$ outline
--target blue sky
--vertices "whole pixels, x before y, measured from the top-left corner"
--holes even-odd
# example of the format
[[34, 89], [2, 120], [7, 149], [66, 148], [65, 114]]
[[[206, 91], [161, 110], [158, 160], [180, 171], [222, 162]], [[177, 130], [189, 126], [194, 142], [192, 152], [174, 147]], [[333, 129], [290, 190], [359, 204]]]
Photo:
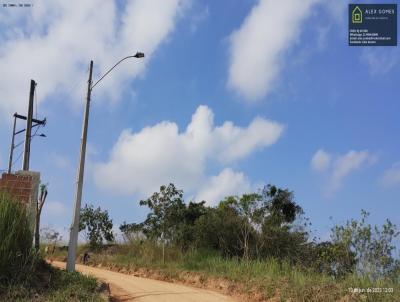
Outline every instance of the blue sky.
[[[13, 112], [26, 115], [30, 78], [37, 80], [37, 116], [48, 120], [47, 126], [41, 130], [48, 138], [35, 138], [32, 144], [31, 169], [41, 172], [42, 181], [49, 184], [49, 197], [43, 213], [42, 224], [65, 232], [71, 220], [88, 63], [94, 59], [94, 80], [120, 59], [139, 50], [146, 53], [146, 59], [126, 61], [106, 77], [93, 91], [83, 201], [107, 209], [117, 226], [123, 221], [142, 221], [147, 211], [139, 206], [138, 201], [171, 180], [185, 191], [187, 199], [206, 199], [209, 204], [216, 204], [222, 196], [252, 191], [268, 183], [289, 188], [312, 222], [317, 234], [326, 239], [331, 223], [359, 217], [361, 208], [371, 212], [371, 222], [381, 224], [388, 218], [400, 225], [400, 144], [397, 135], [400, 131], [399, 113], [400, 52], [398, 47], [348, 47], [347, 42], [347, 1], [299, 1], [201, 1], [197, 0], [141, 1], [90, 1], [78, 5], [67, 4], [62, 1], [34, 1], [32, 8], [0, 8], [0, 138], [0, 170], [7, 166]], [[23, 165], [19, 160], [13, 168], [18, 169]], [[15, 151], [16, 158], [20, 153], [20, 148]]]

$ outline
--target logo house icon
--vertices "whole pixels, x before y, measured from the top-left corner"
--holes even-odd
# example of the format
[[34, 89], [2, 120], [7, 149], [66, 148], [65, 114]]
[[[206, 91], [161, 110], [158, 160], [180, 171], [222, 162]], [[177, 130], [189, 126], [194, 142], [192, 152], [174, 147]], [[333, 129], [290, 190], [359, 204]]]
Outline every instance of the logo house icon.
[[362, 10], [357, 6], [353, 9], [352, 14], [352, 23], [362, 23], [362, 18], [363, 18], [362, 14]]

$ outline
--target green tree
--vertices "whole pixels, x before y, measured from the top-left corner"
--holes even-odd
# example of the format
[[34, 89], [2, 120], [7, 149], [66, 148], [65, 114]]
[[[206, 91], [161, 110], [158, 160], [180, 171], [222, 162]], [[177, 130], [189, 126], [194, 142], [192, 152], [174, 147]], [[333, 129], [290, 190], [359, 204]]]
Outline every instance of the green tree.
[[56, 245], [57, 243], [58, 242], [62, 240], [62, 237], [59, 232], [51, 228], [47, 227], [40, 229], [41, 239], [43, 241], [47, 244], [49, 244]]
[[174, 230], [176, 227], [176, 222], [181, 220], [185, 206], [183, 199], [183, 191], [176, 188], [174, 184], [170, 183], [168, 186], [162, 185], [159, 192], [154, 192], [149, 198], [140, 201], [140, 206], [146, 206], [151, 210], [143, 224], [143, 230], [147, 237], [156, 239], [164, 236], [164, 238], [169, 240], [173, 238], [174, 234]]
[[268, 185], [264, 188], [262, 193], [265, 205], [268, 215], [264, 221], [268, 226], [281, 227], [285, 225], [289, 225], [295, 221], [298, 216], [304, 213], [302, 209], [294, 200], [293, 192], [292, 192], [287, 189], [281, 189], [276, 187], [272, 185]]
[[252, 194], [245, 194], [240, 197], [234, 196], [228, 197], [220, 203], [221, 210], [223, 208], [229, 207], [233, 209], [237, 216], [237, 220], [239, 224], [240, 231], [238, 234], [238, 240], [242, 254], [242, 258], [245, 260], [249, 260], [251, 255], [251, 245], [254, 245], [257, 236], [261, 228], [261, 223], [265, 215], [266, 209], [262, 202], [262, 195], [254, 193]]
[[239, 235], [241, 231], [241, 225], [242, 221], [236, 210], [234, 208], [223, 203], [221, 203], [217, 208], [207, 208], [205, 214], [198, 218], [195, 223], [195, 235], [196, 239], [195, 242], [198, 248], [207, 249], [211, 249], [219, 251], [224, 257], [242, 257], [243, 253], [241, 246]]
[[293, 193], [287, 189], [281, 189], [269, 184], [262, 191], [265, 210], [265, 215], [263, 217], [259, 242], [258, 251], [259, 257], [272, 257], [289, 260], [291, 263], [306, 264], [309, 257], [308, 233], [306, 230], [308, 223], [308, 219], [304, 217], [304, 210], [295, 202]]
[[352, 219], [344, 225], [337, 225], [332, 228], [331, 233], [331, 238], [333, 243], [343, 245], [348, 252], [355, 254], [357, 272], [374, 279], [392, 275], [394, 271], [399, 270], [399, 261], [395, 259], [393, 255], [396, 249], [393, 243], [394, 239], [400, 235], [396, 225], [389, 220], [380, 228], [377, 226], [372, 227], [367, 221], [369, 213], [362, 209], [361, 214], [361, 220], [359, 221]]
[[145, 221], [141, 223], [129, 223], [124, 222], [120, 227], [125, 239], [129, 241], [147, 238], [156, 242], [161, 239], [164, 248], [165, 243], [173, 244], [178, 247], [183, 251], [188, 250], [194, 243], [196, 238], [194, 233], [195, 223], [201, 216], [205, 214], [207, 209], [204, 201], [198, 203], [191, 201], [188, 205], [184, 203], [182, 190], [178, 190], [172, 183], [167, 186], [161, 186], [159, 192], [155, 192], [147, 199], [140, 201], [140, 205], [147, 206], [150, 210]]
[[183, 251], [187, 250], [194, 245], [196, 239], [195, 232], [195, 225], [197, 220], [201, 217], [206, 214], [207, 208], [204, 201], [197, 203], [192, 201], [186, 206], [180, 208], [182, 212], [180, 215], [175, 215], [181, 219], [175, 222], [176, 226], [176, 233], [174, 237], [174, 243]]
[[129, 223], [123, 222], [120, 226], [119, 228], [123, 235], [124, 239], [128, 242], [133, 242], [139, 239], [143, 239], [144, 236], [143, 231], [143, 223]]
[[112, 230], [113, 224], [111, 220], [107, 211], [102, 211], [100, 207], [95, 209], [92, 205], [86, 205], [82, 210], [81, 208], [80, 218], [79, 231], [85, 230], [87, 239], [89, 242], [90, 247], [94, 249], [98, 248], [102, 245], [104, 240], [110, 242], [114, 240], [114, 236]]
[[348, 247], [341, 242], [333, 242], [325, 241], [317, 244], [313, 244], [312, 253], [313, 256], [311, 266], [315, 268], [318, 272], [322, 273], [326, 273], [333, 276], [338, 277], [342, 277], [354, 271], [356, 263], [355, 253], [348, 249]]
[[139, 202], [141, 206], [145, 205], [151, 210], [143, 224], [143, 232], [148, 237], [157, 240], [161, 238], [163, 250], [163, 262], [165, 262], [165, 245], [166, 241], [173, 241], [178, 227], [177, 222], [181, 221], [183, 217], [185, 206], [183, 199], [183, 191], [176, 188], [174, 184], [170, 183], [168, 186], [162, 185], [159, 192], [155, 192], [148, 198]]
[[240, 257], [245, 260], [253, 258], [263, 258], [271, 256], [279, 258], [291, 258], [294, 263], [296, 259], [301, 259], [309, 252], [307, 243], [308, 237], [305, 227], [298, 224], [299, 217], [303, 214], [303, 210], [294, 201], [293, 193], [287, 190], [279, 189], [269, 184], [259, 193], [245, 194], [241, 196], [230, 196], [221, 201], [217, 207], [208, 209], [206, 214], [198, 219], [196, 227], [197, 246], [216, 249], [222, 252], [223, 256]]

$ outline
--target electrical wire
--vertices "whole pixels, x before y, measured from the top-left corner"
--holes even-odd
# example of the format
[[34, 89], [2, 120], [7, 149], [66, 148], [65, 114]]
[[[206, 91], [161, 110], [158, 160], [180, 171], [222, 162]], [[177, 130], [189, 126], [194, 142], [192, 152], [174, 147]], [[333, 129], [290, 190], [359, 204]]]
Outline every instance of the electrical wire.
[[[38, 105], [37, 98], [37, 89], [36, 87], [34, 95], [35, 111], [35, 118], [37, 119], [38, 114], [37, 105]], [[21, 151], [21, 152], [16, 159], [12, 162], [11, 167], [13, 167], [21, 157], [24, 152], [25, 151]], [[32, 135], [31, 136], [31, 140], [33, 140], [33, 138], [37, 136], [37, 133], [41, 126], [43, 125], [38, 125], [35, 130], [34, 134]], [[20, 142], [13, 146], [14, 149], [18, 147], [26, 141], [24, 140]], [[0, 170], [0, 172], [8, 171], [8, 169], [6, 170]]]
[[[24, 150], [22, 150], [18, 156], [13, 162], [11, 166], [12, 167], [14, 166], [21, 157], [24, 152]], [[37, 136], [37, 133], [40, 127], [42, 127], [42, 125], [38, 125], [36, 129], [35, 130], [34, 134], [31, 136], [31, 140], [33, 140], [33, 138]], [[24, 140], [20, 142], [14, 146], [14, 149], [19, 146], [26, 141]]]
[[42, 125], [38, 125], [35, 130], [34, 134], [32, 135], [31, 136], [31, 140], [33, 140], [33, 139], [36, 135], [38, 131], [40, 128], [41, 126], [42, 128]]
[[14, 145], [13, 148], [15, 149], [16, 148], [25, 142], [25, 140], [24, 140], [20, 142], [19, 143]]
[[[33, 138], [38, 135], [36, 135], [40, 127], [44, 127], [42, 125], [38, 125], [36, 129], [35, 130], [34, 134], [32, 136], [31, 134], [31, 139], [33, 139]], [[18, 143], [14, 145], [14, 149], [16, 148], [25, 142], [25, 140], [23, 140]]]
[[[82, 81], [82, 79], [78, 77], [78, 78], [73, 85], [69, 86], [71, 87], [64, 93], [68, 96], [71, 92], [71, 91], [75, 89]], [[86, 70], [85, 74], [86, 76], [89, 72], [90, 67], [88, 66], [87, 70]]]
[[12, 168], [16, 163], [21, 157], [24, 152], [22, 151], [21, 151], [17, 158], [17, 159], [14, 160], [11, 166]]

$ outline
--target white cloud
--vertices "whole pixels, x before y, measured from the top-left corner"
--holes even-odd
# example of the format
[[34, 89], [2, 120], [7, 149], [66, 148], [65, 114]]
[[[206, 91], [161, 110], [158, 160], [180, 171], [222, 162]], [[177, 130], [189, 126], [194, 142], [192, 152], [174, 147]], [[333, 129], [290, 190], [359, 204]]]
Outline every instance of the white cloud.
[[352, 172], [360, 168], [366, 164], [372, 163], [375, 161], [375, 157], [367, 151], [353, 151], [353, 150], [338, 158], [337, 159], [334, 164], [333, 169], [331, 180], [331, 190], [334, 191], [340, 187], [345, 177]]
[[213, 113], [207, 106], [199, 106], [193, 115], [190, 123], [184, 132], [179, 132], [178, 126], [174, 122], [163, 121], [153, 126], [147, 127], [136, 133], [128, 129], [123, 131], [111, 152], [108, 162], [94, 164], [94, 178], [98, 187], [122, 194], [129, 194], [138, 193], [144, 195], [148, 194], [158, 189], [160, 185], [172, 182], [188, 191], [199, 188], [206, 179], [204, 171], [208, 160], [216, 160], [223, 164], [230, 163], [243, 158], [256, 150], [274, 144], [282, 134], [284, 128], [281, 124], [258, 117], [253, 120], [248, 127], [239, 127], [230, 122], [226, 122], [221, 126], [213, 126]]
[[283, 63], [282, 56], [286, 50], [298, 40], [302, 22], [309, 15], [312, 5], [318, 0], [288, 0], [284, 1], [264, 0], [260, 0], [253, 8], [242, 24], [240, 28], [231, 35], [230, 40], [230, 61], [228, 81], [228, 85], [250, 101], [255, 101], [263, 97], [270, 92], [275, 81], [281, 70]]
[[385, 187], [393, 187], [400, 186], [400, 162], [398, 162], [394, 164], [393, 163], [392, 167], [385, 171], [382, 178], [381, 177], [380, 183]]
[[51, 161], [53, 162], [56, 167], [64, 169], [67, 168], [72, 168], [72, 164], [70, 159], [65, 155], [60, 154], [56, 153], [52, 153], [50, 156]]
[[348, 6], [352, 1], [347, 0], [343, 1], [336, 1], [324, 0], [323, 3], [323, 7], [330, 18], [337, 26], [342, 27], [347, 26], [347, 18]]
[[203, 23], [208, 17], [209, 19], [210, 12], [209, 14], [209, 9], [208, 5], [203, 8], [204, 9], [198, 10], [196, 10], [196, 13], [191, 19], [190, 29], [192, 33], [195, 33], [199, 27], [201, 23]]
[[210, 205], [215, 205], [225, 197], [232, 195], [240, 195], [244, 193], [250, 193], [252, 186], [250, 182], [244, 174], [240, 172], [236, 172], [229, 168], [225, 168], [219, 175], [210, 177], [205, 183], [198, 193], [195, 199], [198, 201], [206, 200]]
[[325, 150], [319, 149], [314, 155], [312, 159], [311, 164], [312, 168], [317, 171], [322, 171], [326, 170], [329, 166], [331, 162], [331, 155], [324, 151]]
[[[13, 35], [0, 35], [0, 69], [4, 75], [0, 84], [0, 111], [6, 115], [16, 111], [25, 112], [30, 80], [32, 78], [38, 82], [37, 99], [40, 104], [50, 95], [60, 92], [67, 94], [67, 101], [72, 93], [72, 99], [81, 102], [84, 96], [89, 60], [93, 58], [95, 66], [95, 79], [121, 58], [134, 53], [139, 50], [147, 54], [144, 60], [130, 60], [119, 66], [117, 71], [94, 90], [111, 100], [115, 100], [126, 83], [143, 72], [149, 60], [160, 44], [168, 38], [187, 0], [137, 0], [129, 1], [122, 11], [118, 11], [116, 1], [87, 0], [74, 5], [67, 1], [55, 1], [44, 0], [36, 2], [32, 9], [24, 10], [25, 14], [11, 17], [15, 10], [10, 9], [1, 11], [2, 25], [10, 29], [17, 28]], [[21, 24], [27, 24], [21, 30]]]
[[338, 190], [342, 185], [346, 177], [351, 173], [367, 165], [374, 163], [378, 159], [374, 155], [367, 151], [354, 151], [352, 150], [343, 155], [337, 156], [333, 162], [332, 159], [332, 155], [322, 150], [318, 150], [314, 156], [312, 160], [312, 167], [319, 172], [326, 171], [328, 172], [328, 182], [326, 190], [326, 194], [329, 196]]
[[366, 65], [371, 76], [379, 76], [384, 75], [392, 71], [400, 62], [400, 53], [399, 48], [395, 47], [390, 47], [388, 48], [373, 48], [375, 49], [369, 48], [363, 49], [360, 59]]
[[223, 162], [230, 162], [247, 156], [256, 149], [273, 144], [277, 141], [285, 128], [281, 124], [257, 117], [250, 124], [247, 128], [241, 128], [236, 126], [231, 122], [226, 122], [220, 127], [216, 127], [214, 133], [214, 139], [219, 160]]
[[56, 201], [46, 201], [43, 207], [42, 213], [42, 217], [47, 217], [45, 218], [51, 217], [56, 218], [54, 217], [59, 217], [67, 215], [71, 215], [69, 210], [63, 203]]

